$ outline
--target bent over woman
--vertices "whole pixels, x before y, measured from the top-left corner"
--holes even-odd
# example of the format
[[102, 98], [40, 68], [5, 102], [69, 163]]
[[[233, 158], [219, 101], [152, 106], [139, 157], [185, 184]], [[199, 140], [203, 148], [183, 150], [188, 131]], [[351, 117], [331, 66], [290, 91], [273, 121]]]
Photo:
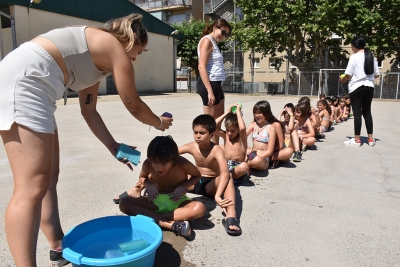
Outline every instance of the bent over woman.
[[160, 130], [164, 130], [171, 125], [172, 119], [156, 116], [139, 97], [136, 88], [132, 61], [145, 50], [148, 40], [147, 30], [141, 22], [142, 16], [138, 14], [132, 14], [127, 16], [109, 21], [104, 29], [84, 26], [80, 27], [67, 27], [53, 30], [37, 37], [23, 44], [6, 56], [0, 63], [0, 132], [10, 164], [14, 179], [14, 190], [6, 211], [5, 222], [7, 241], [16, 266], [32, 267], [36, 265], [36, 251], [39, 226], [49, 242], [51, 266], [62, 266], [68, 263], [61, 257], [61, 241], [64, 234], [60, 224], [56, 186], [58, 179], [60, 156], [57, 126], [55, 120], [56, 100], [61, 99], [69, 87], [78, 93], [81, 112], [90, 129], [114, 157], [119, 145], [110, 133], [96, 109], [99, 81], [112, 73], [119, 94], [126, 108], [135, 118]]

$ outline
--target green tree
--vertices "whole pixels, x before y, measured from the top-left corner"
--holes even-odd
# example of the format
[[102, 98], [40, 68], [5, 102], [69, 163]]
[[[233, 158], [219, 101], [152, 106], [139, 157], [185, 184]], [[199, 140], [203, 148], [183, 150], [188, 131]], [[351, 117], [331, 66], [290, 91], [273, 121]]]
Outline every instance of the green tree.
[[[277, 53], [289, 50], [293, 53], [289, 56], [289, 61], [298, 68], [326, 67], [330, 68], [330, 62], [335, 58], [345, 58], [347, 52], [340, 47], [340, 43], [332, 39], [332, 33], [335, 33], [343, 38], [345, 45], [350, 43], [351, 39], [356, 36], [362, 36], [366, 38], [368, 46], [373, 50], [378, 57], [388, 57], [395, 56], [399, 61], [400, 57], [400, 1], [386, 0], [318, 0], [314, 1], [304, 0], [236, 0], [236, 4], [243, 9], [244, 19], [236, 23], [234, 33], [240, 41], [242, 49], [249, 51], [253, 49], [264, 56], [268, 55], [276, 57]], [[284, 56], [279, 56], [277, 66], [284, 60]]]
[[[182, 65], [186, 67], [190, 67], [196, 74], [197, 78], [199, 76], [198, 65], [197, 46], [204, 28], [213, 22], [212, 20], [208, 21], [196, 20], [192, 17], [189, 21], [186, 21], [180, 24], [171, 25], [176, 29], [185, 36], [185, 40], [181, 43], [177, 45], [177, 57], [181, 59]], [[225, 42], [218, 43], [219, 48], [223, 51], [227, 49], [225, 44]]]
[[386, 0], [366, 0], [362, 1], [349, 2], [343, 1], [342, 6], [343, 10], [339, 15], [342, 22], [340, 25], [342, 31], [345, 38], [345, 43], [348, 44], [354, 36], [362, 36], [366, 39], [368, 47], [375, 51], [377, 56], [382, 58], [387, 57], [393, 57], [391, 62], [400, 63], [400, 1]]
[[[332, 39], [332, 34], [336, 29], [336, 15], [341, 8], [337, 0], [319, 0], [315, 1], [293, 0], [236, 0], [237, 5], [242, 8], [244, 15], [244, 19], [235, 25], [235, 34], [240, 41], [243, 50], [253, 50], [260, 53], [264, 56], [269, 55], [277, 58], [277, 53], [281, 53], [286, 51], [291, 50], [291, 54], [289, 59], [292, 64], [300, 68], [304, 68], [323, 67], [323, 62], [325, 58], [325, 52], [327, 47], [339, 47], [339, 42]], [[277, 66], [284, 60], [284, 56], [280, 56], [276, 62]]]

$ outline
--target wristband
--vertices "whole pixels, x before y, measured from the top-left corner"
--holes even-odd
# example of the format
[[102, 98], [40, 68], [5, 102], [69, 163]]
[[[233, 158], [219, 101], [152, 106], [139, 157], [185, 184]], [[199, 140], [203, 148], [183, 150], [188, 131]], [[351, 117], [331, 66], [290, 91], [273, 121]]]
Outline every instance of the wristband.
[[157, 127], [153, 127], [158, 130], [163, 126], [163, 121], [162, 121], [161, 117], [159, 117], [160, 121], [160, 125]]

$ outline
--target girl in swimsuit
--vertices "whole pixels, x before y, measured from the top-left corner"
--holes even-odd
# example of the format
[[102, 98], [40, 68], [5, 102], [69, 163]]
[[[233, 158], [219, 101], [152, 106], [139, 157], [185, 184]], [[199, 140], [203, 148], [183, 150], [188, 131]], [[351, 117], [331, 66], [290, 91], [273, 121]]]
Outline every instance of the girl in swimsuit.
[[284, 132], [285, 138], [284, 142], [285, 146], [285, 147], [290, 148], [294, 150], [293, 159], [294, 162], [301, 162], [301, 158], [300, 145], [297, 130], [297, 122], [295, 121], [294, 114], [295, 108], [294, 110], [294, 105], [291, 103], [289, 103], [284, 106], [284, 108], [281, 112], [279, 118], [281, 122], [285, 128]]
[[248, 127], [246, 131], [247, 136], [252, 134], [253, 145], [247, 149], [247, 162], [250, 168], [256, 170], [260, 171], [267, 170], [269, 165], [269, 157], [273, 154], [275, 141], [276, 141], [276, 132], [274, 127], [267, 121], [273, 119], [277, 120], [273, 116], [271, 111], [270, 104], [266, 101], [259, 101], [254, 105], [253, 110], [254, 120]]
[[321, 137], [325, 137], [324, 132], [326, 132], [329, 128], [331, 125], [330, 118], [331, 114], [331, 110], [329, 105], [328, 105], [327, 101], [323, 100], [319, 100], [318, 102], [318, 106], [319, 112], [318, 114], [321, 122], [321, 125], [319, 130], [320, 134]]
[[307, 107], [307, 116], [309, 117], [312, 124], [314, 128], [315, 136], [317, 136], [319, 132], [320, 124], [321, 126], [319, 117], [317, 114], [319, 113], [312, 107], [311, 106], [311, 101], [309, 97], [305, 96], [304, 96], [299, 99], [298, 104], [304, 103]]
[[340, 111], [340, 115], [339, 117], [341, 121], [346, 121], [348, 119], [349, 115], [348, 111], [346, 107], [346, 102], [345, 98], [341, 98], [340, 101], [339, 107]]
[[296, 105], [295, 110], [295, 117], [298, 122], [297, 126], [299, 138], [302, 145], [302, 151], [305, 151], [306, 147], [308, 147], [314, 145], [315, 141], [316, 141], [314, 128], [308, 116], [308, 108], [306, 104], [303, 103], [301, 104]]

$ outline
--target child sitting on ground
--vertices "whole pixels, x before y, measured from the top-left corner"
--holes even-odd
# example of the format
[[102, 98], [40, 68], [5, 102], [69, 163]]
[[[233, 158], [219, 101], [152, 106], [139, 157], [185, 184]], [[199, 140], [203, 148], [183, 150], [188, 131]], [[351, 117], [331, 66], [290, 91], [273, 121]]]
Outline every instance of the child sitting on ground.
[[297, 126], [298, 134], [300, 140], [301, 146], [301, 152], [305, 151], [306, 147], [308, 147], [314, 145], [315, 141], [316, 141], [314, 127], [311, 122], [307, 115], [309, 114], [309, 110], [308, 106], [304, 103], [302, 103], [295, 106], [295, 117], [298, 122]]
[[346, 100], [345, 101], [347, 112], [349, 115], [350, 118], [351, 116], [351, 101], [349, 95], [345, 95], [342, 97]]
[[300, 151], [300, 147], [298, 135], [297, 131], [293, 130], [296, 128], [297, 124], [294, 117], [294, 105], [291, 103], [289, 103], [284, 106], [284, 108], [281, 112], [279, 118], [282, 124], [284, 125], [285, 129], [285, 146], [294, 150], [293, 159], [294, 162], [300, 162], [302, 156]]
[[335, 108], [333, 105], [333, 102], [331, 97], [326, 97], [325, 99], [331, 110], [330, 121], [331, 129], [335, 129], [333, 127], [333, 125], [336, 125]]
[[330, 128], [331, 124], [330, 118], [331, 116], [331, 110], [326, 100], [319, 100], [318, 103], [319, 115], [321, 123], [321, 125], [319, 131], [319, 136], [323, 138], [325, 137], [325, 134], [324, 133]]
[[192, 123], [192, 127], [195, 141], [184, 145], [179, 148], [179, 154], [188, 153], [192, 155], [201, 174], [201, 179], [194, 186], [189, 188], [191, 193], [207, 196], [215, 199], [216, 203], [222, 208], [225, 214], [226, 218], [223, 222], [226, 232], [232, 235], [240, 235], [242, 231], [236, 216], [235, 189], [233, 181], [229, 174], [227, 162], [225, 158], [223, 149], [211, 141], [212, 137], [215, 135], [216, 127], [216, 121], [210, 114], [203, 114], [196, 117]]
[[342, 122], [347, 120], [349, 116], [348, 110], [346, 106], [346, 101], [344, 97], [343, 96], [340, 100], [339, 106], [340, 112], [339, 118]]
[[311, 101], [309, 97], [308, 96], [304, 96], [299, 99], [298, 104], [303, 103], [305, 104], [308, 110], [307, 117], [309, 117], [310, 120], [313, 126], [315, 134], [315, 137], [317, 137], [319, 132], [320, 124], [320, 120], [317, 112], [312, 106], [311, 108]]
[[[141, 214], [153, 218], [160, 227], [171, 230], [176, 234], [187, 238], [191, 237], [191, 229], [189, 221], [203, 216], [206, 210], [204, 204], [198, 201], [193, 201], [185, 194], [187, 187], [192, 186], [200, 180], [201, 175], [198, 169], [189, 161], [183, 157], [179, 156], [177, 145], [170, 136], [156, 136], [150, 143], [147, 150], [147, 158], [143, 163], [140, 173], [139, 182], [127, 193], [120, 195], [119, 202], [119, 207], [122, 212], [128, 215], [133, 215]], [[144, 196], [141, 196], [141, 190], [145, 188]]]
[[[230, 175], [233, 180], [235, 184], [241, 183], [249, 179], [249, 165], [245, 162], [246, 158], [247, 142], [246, 127], [244, 121], [242, 117], [241, 106], [238, 104], [234, 104], [222, 115], [216, 119], [216, 124], [220, 125], [225, 118], [225, 131], [217, 127], [216, 134], [221, 137], [224, 141], [224, 154], [226, 159], [228, 163], [228, 168]], [[236, 107], [236, 111], [234, 115], [231, 111], [233, 107]]]
[[334, 111], [331, 107], [333, 113], [334, 112], [336, 113], [334, 114], [335, 118], [334, 123], [336, 122], [336, 124], [337, 124], [341, 123], [340, 116], [341, 111], [340, 113], [339, 102], [339, 98], [332, 96], [332, 104], [334, 107]]
[[271, 117], [273, 117], [270, 106], [268, 102], [264, 100], [256, 103], [253, 108], [253, 112], [254, 120], [248, 127], [246, 131], [246, 136], [252, 134], [252, 147], [247, 149], [247, 162], [250, 168], [259, 171], [263, 171], [268, 169], [269, 165], [269, 158], [273, 155], [276, 139], [276, 132], [274, 126], [268, 122], [268, 118], [271, 122]]

